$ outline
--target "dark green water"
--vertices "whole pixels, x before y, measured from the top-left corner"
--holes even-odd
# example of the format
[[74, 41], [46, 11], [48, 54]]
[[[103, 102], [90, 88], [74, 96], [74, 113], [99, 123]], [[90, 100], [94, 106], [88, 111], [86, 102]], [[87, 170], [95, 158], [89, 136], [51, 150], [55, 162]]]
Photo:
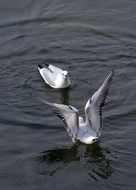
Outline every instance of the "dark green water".
[[[136, 181], [136, 91], [136, 1], [132, 0], [120, 0], [116, 1], [110, 0], [90, 0], [78, 1], [54, 0], [50, 1], [44, 0], [39, 1], [33, 0], [1, 0], [0, 3], [0, 110], [0, 190], [77, 190], [81, 189], [88, 190], [135, 190]], [[52, 114], [53, 113], [36, 98], [42, 98], [54, 102], [70, 104], [80, 110], [82, 116], [84, 113], [84, 107], [90, 96], [97, 90], [101, 83], [113, 68], [115, 70], [115, 74], [103, 113], [103, 131], [99, 142], [89, 146], [83, 145], [77, 146], [73, 145], [60, 120]], [[69, 71], [72, 81], [72, 87], [68, 90], [58, 90], [52, 89], [45, 84], [38, 72], [37, 65], [46, 63], [52, 64]]]

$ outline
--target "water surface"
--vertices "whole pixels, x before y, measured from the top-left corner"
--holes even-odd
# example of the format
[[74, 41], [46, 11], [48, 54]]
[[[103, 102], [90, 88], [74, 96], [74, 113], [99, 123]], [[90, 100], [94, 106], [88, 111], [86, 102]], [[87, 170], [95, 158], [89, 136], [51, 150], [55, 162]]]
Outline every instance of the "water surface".
[[[64, 0], [50, 1], [42, 1], [29, 0], [25, 1], [17, 0], [12, 1], [8, 0], [0, 2], [0, 63], [1, 67], [0, 72], [0, 189], [5, 190], [22, 190], [27, 189], [31, 190], [54, 189], [58, 190], [63, 189], [70, 190], [84, 189], [110, 189], [135, 190], [135, 185], [136, 171], [135, 167], [136, 163], [136, 142], [135, 138], [136, 128], [136, 54], [136, 2], [132, 0], [118, 0], [117, 2], [112, 0], [80, 1], [68, 1]], [[92, 145], [73, 145], [60, 120], [52, 114], [50, 110], [37, 99], [40, 98], [59, 103], [71, 104], [80, 110], [80, 114], [84, 116], [84, 108], [85, 104], [89, 98], [99, 87], [112, 69], [115, 70], [115, 74], [103, 113], [103, 130], [102, 135], [99, 141]], [[69, 71], [72, 81], [72, 85], [70, 89], [64, 90], [56, 90], [49, 87], [45, 84], [38, 72], [37, 65], [45, 63], [52, 64]]]

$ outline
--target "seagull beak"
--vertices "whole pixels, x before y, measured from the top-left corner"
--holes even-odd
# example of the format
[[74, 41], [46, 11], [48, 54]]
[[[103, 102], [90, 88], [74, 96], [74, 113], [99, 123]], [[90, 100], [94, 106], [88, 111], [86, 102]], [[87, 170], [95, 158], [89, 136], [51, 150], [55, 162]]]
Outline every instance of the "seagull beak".
[[63, 74], [66, 78], [68, 76], [68, 72], [66, 71], [64, 71]]
[[91, 141], [94, 142], [95, 142], [99, 139], [97, 138], [95, 138]]

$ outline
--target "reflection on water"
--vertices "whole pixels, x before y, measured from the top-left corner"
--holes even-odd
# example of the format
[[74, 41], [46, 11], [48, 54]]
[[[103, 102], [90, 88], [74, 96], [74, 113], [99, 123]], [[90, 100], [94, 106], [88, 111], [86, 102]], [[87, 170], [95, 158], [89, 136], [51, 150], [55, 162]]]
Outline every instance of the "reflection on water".
[[[102, 148], [96, 143], [94, 144], [92, 145], [94, 146], [89, 145], [87, 146], [85, 154], [84, 153], [86, 160], [87, 158], [87, 162], [91, 164], [91, 169], [89, 173], [88, 171], [89, 176], [95, 179], [96, 181], [97, 179], [96, 175], [97, 176], [99, 176], [99, 177], [107, 179], [107, 178], [111, 176], [112, 172], [112, 169], [110, 165], [110, 160], [108, 160], [108, 159], [104, 153]], [[106, 152], [110, 153], [109, 149], [108, 151], [107, 149]]]
[[105, 156], [104, 151], [99, 145], [98, 142], [91, 145], [83, 145], [77, 146], [79, 145], [74, 145], [70, 148], [66, 148], [50, 150], [42, 152], [36, 158], [36, 172], [40, 173], [40, 174], [52, 176], [56, 174], [61, 169], [66, 169], [67, 166], [75, 167], [75, 170], [80, 167], [84, 171], [94, 180], [98, 180], [99, 177], [102, 178], [106, 179], [111, 176], [112, 172], [112, 169], [110, 165], [110, 160]]

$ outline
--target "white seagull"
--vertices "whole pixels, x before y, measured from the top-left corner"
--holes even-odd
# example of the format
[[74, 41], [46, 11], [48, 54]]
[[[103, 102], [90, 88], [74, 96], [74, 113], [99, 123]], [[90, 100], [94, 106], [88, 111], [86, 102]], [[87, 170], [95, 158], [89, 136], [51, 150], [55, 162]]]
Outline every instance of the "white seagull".
[[38, 69], [41, 75], [47, 84], [51, 86], [53, 88], [64, 88], [69, 87], [71, 83], [69, 77], [68, 72], [52, 65], [45, 64], [45, 67], [43, 67], [40, 65], [38, 65]]
[[85, 106], [85, 118], [86, 116], [85, 122], [83, 118], [84, 117], [79, 117], [79, 111], [74, 107], [73, 106], [60, 104], [54, 103], [49, 102], [41, 99], [44, 103], [48, 105], [59, 118], [61, 118], [64, 124], [67, 131], [71, 137], [74, 143], [78, 140], [86, 144], [91, 144], [98, 140], [101, 134], [102, 128], [102, 108], [104, 105], [108, 92], [114, 72], [112, 71], [106, 79], [101, 86], [87, 102]]

